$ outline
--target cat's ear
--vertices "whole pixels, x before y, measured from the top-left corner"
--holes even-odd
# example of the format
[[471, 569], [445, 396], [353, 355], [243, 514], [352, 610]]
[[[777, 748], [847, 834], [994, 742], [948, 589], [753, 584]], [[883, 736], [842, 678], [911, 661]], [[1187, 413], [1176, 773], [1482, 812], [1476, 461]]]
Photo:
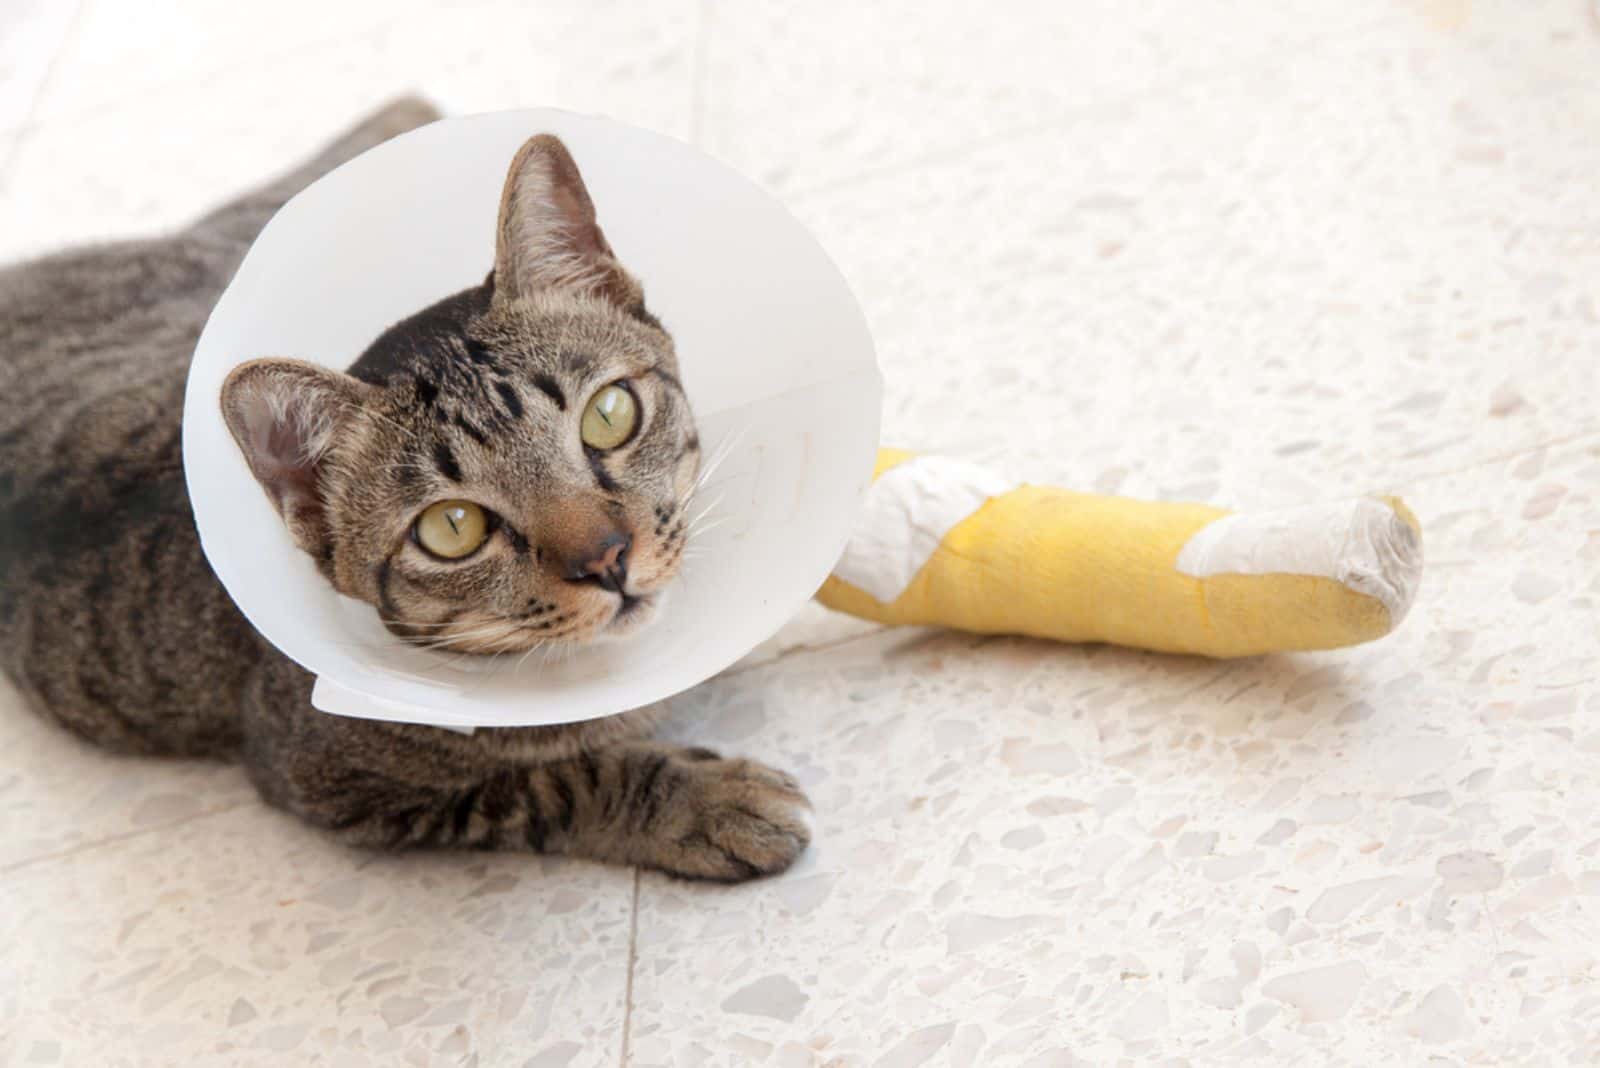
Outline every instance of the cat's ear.
[[330, 544], [324, 516], [326, 464], [339, 433], [357, 413], [374, 388], [342, 373], [298, 360], [262, 359], [244, 363], [232, 371], [222, 386], [221, 405], [226, 424], [254, 474], [300, 547], [320, 560], [326, 558]]
[[500, 202], [494, 280], [496, 299], [529, 297], [542, 291], [562, 291], [600, 296], [630, 311], [642, 304], [642, 290], [617, 259], [598, 224], [595, 209], [574, 159], [555, 135], [540, 134], [524, 144], [511, 163]]

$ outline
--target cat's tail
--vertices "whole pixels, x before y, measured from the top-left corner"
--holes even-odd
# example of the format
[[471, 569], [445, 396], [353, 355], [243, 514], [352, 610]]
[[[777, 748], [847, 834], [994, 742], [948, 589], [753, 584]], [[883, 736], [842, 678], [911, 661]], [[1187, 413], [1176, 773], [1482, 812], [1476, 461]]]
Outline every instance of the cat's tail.
[[376, 145], [443, 117], [438, 108], [423, 96], [407, 94], [391, 100], [336, 138], [312, 159], [283, 176], [203, 217], [192, 227], [196, 232], [245, 246], [253, 242], [263, 226], [287, 201], [321, 177]]

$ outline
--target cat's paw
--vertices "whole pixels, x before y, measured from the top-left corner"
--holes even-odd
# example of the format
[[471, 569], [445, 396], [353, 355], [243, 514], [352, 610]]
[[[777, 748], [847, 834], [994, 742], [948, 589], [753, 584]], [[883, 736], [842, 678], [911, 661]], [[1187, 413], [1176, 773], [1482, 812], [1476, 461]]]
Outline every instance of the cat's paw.
[[811, 806], [798, 784], [790, 775], [749, 759], [723, 759], [707, 750], [685, 750], [679, 769], [685, 777], [678, 792], [679, 808], [670, 822], [671, 831], [658, 846], [655, 867], [685, 877], [737, 882], [780, 872], [790, 867], [809, 844], [811, 836]]

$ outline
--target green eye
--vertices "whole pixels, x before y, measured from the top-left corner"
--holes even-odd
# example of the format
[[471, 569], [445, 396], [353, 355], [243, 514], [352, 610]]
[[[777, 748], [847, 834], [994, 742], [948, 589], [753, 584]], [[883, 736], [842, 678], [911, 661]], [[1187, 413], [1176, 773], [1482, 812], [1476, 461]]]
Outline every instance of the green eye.
[[590, 399], [583, 414], [580, 433], [582, 441], [586, 446], [602, 451], [616, 448], [623, 444], [633, 435], [638, 419], [637, 403], [631, 391], [620, 384], [612, 384], [601, 389]]
[[414, 524], [415, 537], [424, 549], [437, 556], [447, 559], [458, 559], [471, 554], [487, 540], [489, 531], [487, 516], [481, 507], [471, 502], [459, 500], [448, 500], [435, 503], [421, 513]]

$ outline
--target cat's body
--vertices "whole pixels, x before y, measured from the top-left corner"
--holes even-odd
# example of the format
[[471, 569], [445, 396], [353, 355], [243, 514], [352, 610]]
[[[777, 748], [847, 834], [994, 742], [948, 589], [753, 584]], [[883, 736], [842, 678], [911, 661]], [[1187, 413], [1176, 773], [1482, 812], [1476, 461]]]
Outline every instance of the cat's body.
[[[522, 848], [649, 865], [685, 875], [735, 879], [783, 869], [806, 845], [805, 801], [791, 779], [762, 765], [647, 740], [653, 717], [645, 712], [560, 727], [479, 730], [469, 736], [423, 726], [341, 719], [309, 706], [310, 676], [263, 641], [240, 615], [205, 563], [193, 525], [180, 462], [180, 424], [187, 362], [209, 311], [259, 229], [290, 196], [328, 170], [388, 137], [437, 117], [426, 104], [402, 100], [365, 122], [304, 168], [171, 237], [65, 253], [0, 271], [0, 665], [30, 706], [86, 739], [116, 751], [239, 759], [267, 800], [362, 844]], [[427, 575], [392, 579], [389, 564], [366, 570], [333, 550], [308, 548], [338, 584], [405, 581], [424, 612]], [[441, 302], [429, 315], [469, 315], [488, 299], [492, 286]], [[433, 414], [479, 442], [485, 431], [462, 404]], [[392, 348], [363, 357], [372, 382], [397, 374]], [[516, 470], [526, 477], [559, 478], [547, 460], [531, 455]], [[444, 466], [458, 481], [474, 442], [464, 441]], [[643, 330], [660, 329], [638, 305]], [[602, 597], [584, 585], [573, 596]], [[279, 504], [293, 530], [292, 505]]]

